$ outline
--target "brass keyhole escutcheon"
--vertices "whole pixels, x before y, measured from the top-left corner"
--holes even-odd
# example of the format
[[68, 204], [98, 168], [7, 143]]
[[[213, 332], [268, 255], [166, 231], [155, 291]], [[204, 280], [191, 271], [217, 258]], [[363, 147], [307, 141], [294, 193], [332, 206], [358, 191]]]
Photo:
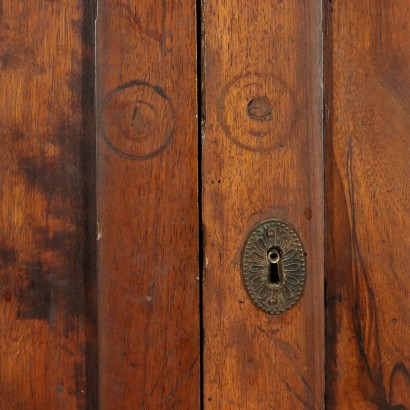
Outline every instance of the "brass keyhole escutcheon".
[[305, 255], [301, 241], [296, 231], [285, 222], [277, 220], [271, 220], [256, 226], [251, 232], [246, 240], [242, 263], [244, 281], [248, 292], [254, 303], [265, 312], [271, 314], [280, 314], [290, 309], [301, 298], [305, 282]]

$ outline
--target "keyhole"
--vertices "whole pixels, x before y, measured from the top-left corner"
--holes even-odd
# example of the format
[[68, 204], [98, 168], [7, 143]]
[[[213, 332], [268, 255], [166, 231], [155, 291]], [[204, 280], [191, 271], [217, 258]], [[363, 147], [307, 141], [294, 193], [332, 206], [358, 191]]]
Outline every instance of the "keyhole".
[[280, 283], [280, 268], [279, 264], [281, 258], [279, 250], [274, 248], [268, 251], [268, 256], [267, 254], [269, 264], [268, 267], [269, 272], [268, 279], [270, 284], [275, 285], [279, 285]]

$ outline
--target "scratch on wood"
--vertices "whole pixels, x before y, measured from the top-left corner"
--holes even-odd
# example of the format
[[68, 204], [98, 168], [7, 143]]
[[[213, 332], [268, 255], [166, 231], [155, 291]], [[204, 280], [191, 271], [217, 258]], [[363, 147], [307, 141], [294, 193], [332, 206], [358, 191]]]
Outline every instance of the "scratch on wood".
[[287, 383], [285, 383], [287, 390], [303, 405], [305, 409], [311, 409], [312, 407], [308, 405], [294, 389]]
[[275, 339], [275, 342], [278, 347], [283, 351], [288, 358], [295, 372], [299, 377], [305, 387], [307, 392], [312, 399], [314, 398], [314, 394], [310, 386], [297, 366], [295, 362], [295, 359], [293, 354], [291, 351], [290, 347], [287, 343], [280, 339]]
[[195, 359], [192, 364], [186, 372], [179, 380], [175, 386], [166, 397], [166, 399], [165, 401], [167, 402], [173, 397], [180, 386], [187, 378], [189, 376], [197, 362], [199, 358], [199, 354]]

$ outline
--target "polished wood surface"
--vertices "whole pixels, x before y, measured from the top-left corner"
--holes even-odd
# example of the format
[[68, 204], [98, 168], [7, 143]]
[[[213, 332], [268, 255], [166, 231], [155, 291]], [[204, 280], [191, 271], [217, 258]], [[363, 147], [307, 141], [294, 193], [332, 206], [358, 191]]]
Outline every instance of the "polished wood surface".
[[180, 1], [103, 0], [98, 3], [97, 39], [98, 156], [97, 161], [99, 320], [100, 360], [100, 409], [195, 409], [199, 407], [199, 380], [200, 358], [198, 251], [198, 174], [196, 68], [196, 15], [194, 2]]
[[[204, 314], [204, 407], [208, 409], [289, 409], [322, 408], [324, 397], [324, 315], [323, 292], [323, 203], [321, 62], [322, 54], [321, 4], [316, 1], [223, 1], [207, 0], [203, 6], [204, 29], [203, 104], [202, 166], [204, 246], [203, 310]], [[271, 218], [278, 218], [290, 223], [299, 232], [306, 251], [307, 269], [306, 285], [302, 299], [289, 312], [272, 317], [255, 307], [245, 289], [241, 275], [241, 258], [246, 238], [251, 229], [260, 222]]]
[[[410, 2], [403, 0], [320, 1], [214, 0], [196, 1], [137, 0], [3, 1], [0, 9], [0, 409], [24, 410], [63, 409], [255, 409], [410, 409], [410, 286], [409, 149], [410, 120]], [[271, 219], [282, 219], [299, 233], [306, 255], [306, 285], [301, 300], [286, 313], [272, 317], [256, 307], [246, 292], [241, 266], [246, 239], [256, 224]]]
[[0, 27], [0, 130], [1, 135], [0, 166], [0, 409], [38, 410], [97, 408], [98, 367], [96, 346], [97, 342], [95, 312], [96, 301], [95, 260], [94, 157], [95, 153], [94, 86], [94, 56], [93, 5], [88, 1], [66, 2], [5, 0], [1, 2]]
[[410, 263], [409, 168], [410, 104], [410, 2], [403, 0], [393, 1], [363, 0], [359, 2], [331, 2], [328, 6], [328, 34], [325, 41], [325, 81], [328, 124], [326, 128], [326, 242], [327, 318], [326, 333], [327, 370], [326, 409], [410, 409], [410, 284], [408, 270]]

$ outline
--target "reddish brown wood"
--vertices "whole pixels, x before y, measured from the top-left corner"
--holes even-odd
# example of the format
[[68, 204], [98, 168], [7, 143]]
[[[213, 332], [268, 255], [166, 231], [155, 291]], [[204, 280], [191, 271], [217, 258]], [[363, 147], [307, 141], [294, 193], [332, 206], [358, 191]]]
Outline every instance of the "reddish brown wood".
[[5, 0], [1, 2], [0, 27], [0, 128], [1, 132], [0, 175], [0, 409], [81, 409], [97, 407], [96, 389], [98, 374], [96, 359], [96, 331], [94, 318], [95, 280], [93, 187], [95, 139], [93, 100], [94, 64], [93, 7], [89, 1], [66, 2]]
[[[325, 1], [325, 157], [325, 187], [322, 174], [321, 5], [316, 1], [203, 1], [203, 105], [202, 166], [204, 242], [203, 301], [203, 407], [208, 409], [323, 408], [325, 403], [323, 260], [326, 264], [326, 409], [410, 409], [409, 317], [409, 181], [410, 79], [410, 5], [404, 0]], [[94, 69], [94, 1], [71, 2], [4, 0], [0, 6], [0, 125], [2, 146], [0, 158], [0, 409], [155, 409], [167, 408], [196, 409], [200, 407], [200, 353], [198, 251], [198, 185], [195, 2], [155, 0], [99, 0], [97, 64], [98, 160], [95, 164]], [[241, 274], [241, 257], [247, 235], [257, 223], [274, 217], [294, 225], [306, 249], [307, 279], [303, 298], [292, 310], [279, 316], [269, 316], [256, 308], [246, 293]], [[99, 282], [99, 340], [97, 336], [97, 266]], [[323, 191], [326, 195], [325, 220], [323, 213]], [[94, 192], [97, 182], [98, 212]]]
[[404, 0], [392, 1], [366, 0], [355, 2], [340, 2], [336, 0], [328, 4], [329, 34], [326, 38], [326, 82], [329, 124], [326, 131], [327, 219], [326, 251], [327, 279], [327, 409], [410, 409], [410, 363], [409, 359], [410, 289], [408, 270], [410, 263], [410, 222], [408, 205], [410, 170], [409, 164], [410, 102], [410, 3]]
[[197, 128], [195, 2], [182, 1], [101, 0], [99, 4], [97, 40], [97, 69], [99, 116], [97, 195], [99, 233], [98, 254], [100, 347], [100, 400], [102, 409], [146, 409], [179, 408], [194, 409], [199, 407], [199, 330]]
[[[204, 394], [205, 409], [277, 409], [322, 408], [324, 399], [323, 207], [322, 155], [321, 30], [321, 4], [316, 1], [221, 1], [207, 0], [203, 7], [205, 30], [205, 97], [204, 107], [206, 119], [203, 138], [203, 212], [205, 239], [205, 265], [203, 293], [205, 343], [204, 348]], [[247, 235], [256, 224], [270, 218], [279, 218], [292, 224], [301, 236], [307, 255], [307, 280], [303, 297], [295, 307], [280, 316], [270, 316], [256, 308], [246, 293], [241, 276], [241, 256]]]

